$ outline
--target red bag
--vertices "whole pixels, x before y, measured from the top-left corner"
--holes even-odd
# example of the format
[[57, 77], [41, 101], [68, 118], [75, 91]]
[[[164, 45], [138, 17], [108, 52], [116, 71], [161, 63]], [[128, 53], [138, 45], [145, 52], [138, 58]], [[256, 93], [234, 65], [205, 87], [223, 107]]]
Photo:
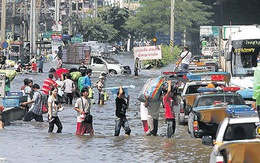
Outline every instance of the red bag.
[[44, 114], [48, 113], [48, 109], [43, 103], [42, 108], [42, 113]]

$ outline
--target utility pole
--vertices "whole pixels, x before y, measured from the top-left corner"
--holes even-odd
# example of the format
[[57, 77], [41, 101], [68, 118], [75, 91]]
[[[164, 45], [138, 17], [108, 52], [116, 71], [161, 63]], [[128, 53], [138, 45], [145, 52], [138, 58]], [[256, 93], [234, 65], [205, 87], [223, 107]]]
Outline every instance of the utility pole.
[[123, 0], [119, 0], [119, 7], [122, 8], [123, 8], [124, 4]]
[[2, 4], [1, 11], [2, 9], [1, 20], [1, 43], [5, 41], [5, 36], [6, 22], [6, 0], [2, 0]]
[[60, 5], [60, 0], [55, 0], [55, 19], [56, 23], [58, 23], [60, 19], [60, 9], [59, 11]]
[[13, 17], [12, 22], [12, 38], [14, 42], [15, 30], [15, 23], [14, 22], [16, 14], [16, 5], [15, 0], [13, 0], [13, 4], [12, 9], [13, 9], [12, 14], [12, 19]]
[[71, 35], [72, 35], [72, 2], [73, 1], [69, 0], [69, 16], [68, 14], [69, 18], [69, 28], [68, 26], [69, 29], [68, 34]]
[[171, 17], [170, 32], [170, 53], [174, 52], [173, 51], [174, 43], [174, 12], [175, 0], [171, 0]]
[[30, 40], [28, 38], [28, 10], [27, 6], [28, 4], [28, 0], [25, 0], [24, 9], [24, 38], [25, 36], [24, 42], [26, 39], [26, 41]]
[[47, 30], [47, 5], [46, 0], [44, 0], [44, 18], [45, 16], [44, 20], [45, 28], [45, 33]]
[[94, 0], [94, 17], [97, 17], [97, 0]]
[[130, 0], [128, 0], [128, 8], [130, 11], [130, 2], [131, 4]]
[[36, 7], [35, 0], [31, 0], [30, 15], [30, 59], [32, 58], [32, 54], [34, 54], [36, 50], [36, 37], [35, 39], [36, 33], [36, 29], [35, 25], [36, 26], [35, 20], [36, 14], [35, 16]]

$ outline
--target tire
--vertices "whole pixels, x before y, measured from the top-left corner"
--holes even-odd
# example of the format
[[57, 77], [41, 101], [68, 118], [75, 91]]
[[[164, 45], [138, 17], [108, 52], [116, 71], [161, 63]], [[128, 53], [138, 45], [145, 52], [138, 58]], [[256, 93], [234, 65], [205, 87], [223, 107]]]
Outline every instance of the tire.
[[192, 138], [199, 138], [199, 135], [194, 134], [193, 124], [194, 120], [194, 114], [192, 111], [189, 115], [188, 124], [188, 133], [190, 133]]
[[109, 70], [109, 74], [112, 75], [116, 75], [118, 73], [114, 70]]

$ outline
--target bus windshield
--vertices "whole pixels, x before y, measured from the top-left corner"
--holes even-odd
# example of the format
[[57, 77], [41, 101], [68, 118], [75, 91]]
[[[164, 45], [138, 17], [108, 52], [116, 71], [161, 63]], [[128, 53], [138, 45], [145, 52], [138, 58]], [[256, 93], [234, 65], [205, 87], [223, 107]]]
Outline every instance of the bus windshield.
[[255, 67], [256, 69], [257, 63], [257, 55], [259, 54], [260, 48], [260, 40], [235, 40], [237, 41], [232, 41], [232, 59], [231, 57], [232, 65], [232, 74], [234, 77], [238, 77], [253, 76], [254, 72]]

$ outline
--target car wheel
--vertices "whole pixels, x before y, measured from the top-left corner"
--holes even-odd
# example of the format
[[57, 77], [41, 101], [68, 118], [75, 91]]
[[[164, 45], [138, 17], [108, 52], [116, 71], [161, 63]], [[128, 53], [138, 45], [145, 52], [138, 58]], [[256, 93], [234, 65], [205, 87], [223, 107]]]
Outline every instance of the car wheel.
[[112, 75], [116, 75], [118, 73], [114, 70], [109, 70], [109, 74]]

